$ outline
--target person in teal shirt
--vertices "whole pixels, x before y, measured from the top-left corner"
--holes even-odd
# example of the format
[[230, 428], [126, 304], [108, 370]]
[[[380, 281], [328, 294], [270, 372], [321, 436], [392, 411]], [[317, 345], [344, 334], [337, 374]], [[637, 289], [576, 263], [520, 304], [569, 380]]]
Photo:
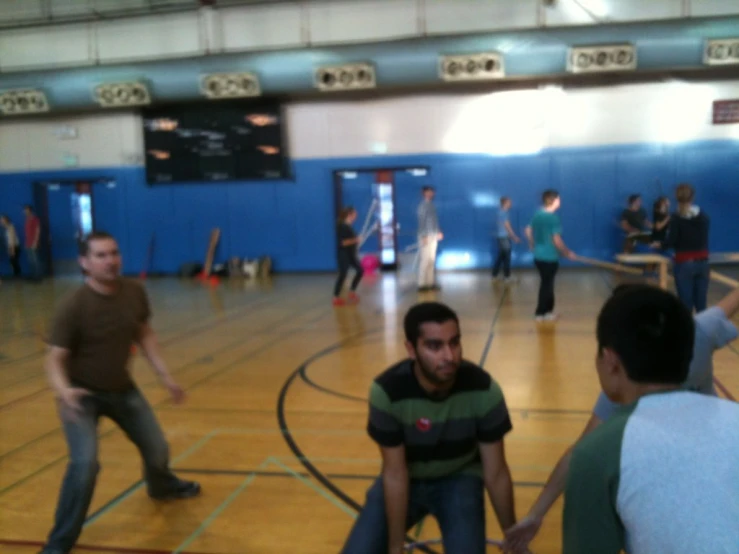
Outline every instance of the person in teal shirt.
[[569, 250], [562, 239], [562, 228], [559, 216], [555, 213], [559, 208], [561, 203], [559, 193], [554, 190], [546, 190], [542, 196], [543, 205], [533, 217], [530, 223], [526, 228], [526, 233], [530, 247], [534, 255], [534, 262], [540, 276], [540, 284], [535, 317], [537, 321], [555, 320], [557, 316], [554, 312], [555, 299], [554, 288], [555, 277], [559, 267], [560, 255], [575, 260], [575, 254]]

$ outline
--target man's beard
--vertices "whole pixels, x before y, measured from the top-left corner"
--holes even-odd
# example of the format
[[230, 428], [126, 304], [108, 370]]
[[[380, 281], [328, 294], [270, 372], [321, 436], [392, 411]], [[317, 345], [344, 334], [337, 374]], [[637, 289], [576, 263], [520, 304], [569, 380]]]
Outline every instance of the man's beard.
[[433, 384], [437, 386], [442, 386], [454, 380], [455, 376], [445, 379], [439, 377], [435, 373], [425, 365], [423, 361], [419, 357], [418, 361], [419, 367], [421, 372], [428, 381]]

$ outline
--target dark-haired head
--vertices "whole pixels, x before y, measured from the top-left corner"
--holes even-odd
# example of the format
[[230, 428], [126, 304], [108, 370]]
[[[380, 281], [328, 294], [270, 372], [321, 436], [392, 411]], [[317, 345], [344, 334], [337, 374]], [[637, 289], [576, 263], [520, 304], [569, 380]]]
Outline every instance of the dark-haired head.
[[93, 231], [80, 241], [79, 240], [78, 249], [79, 256], [84, 257], [89, 256], [91, 248], [91, 244], [96, 241], [105, 240], [110, 240], [115, 241], [114, 237], [110, 234], [106, 232], [102, 231]]
[[543, 205], [547, 208], [555, 209], [559, 206], [560, 198], [559, 192], [553, 189], [548, 189], [542, 193], [542, 201]]
[[649, 285], [623, 285], [616, 288], [602, 308], [597, 321], [597, 334], [598, 350], [596, 363], [602, 388], [611, 399], [617, 402], [630, 402], [640, 395], [636, 391], [646, 388], [676, 388], [683, 384], [687, 377], [693, 354], [695, 324], [691, 313], [674, 294]]
[[437, 302], [425, 302], [414, 305], [407, 313], [404, 320], [404, 328], [406, 340], [406, 350], [415, 363], [415, 367], [419, 380], [425, 388], [439, 391], [446, 390], [453, 384], [462, 359], [461, 337], [458, 316], [450, 307]]

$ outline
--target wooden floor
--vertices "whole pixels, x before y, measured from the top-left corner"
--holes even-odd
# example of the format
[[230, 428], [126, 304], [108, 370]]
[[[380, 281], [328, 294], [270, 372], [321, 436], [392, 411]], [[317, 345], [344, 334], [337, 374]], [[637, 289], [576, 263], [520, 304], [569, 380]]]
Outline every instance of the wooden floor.
[[[173, 464], [183, 477], [198, 479], [203, 485], [202, 497], [170, 503], [152, 503], [141, 486], [139, 455], [120, 431], [106, 420], [101, 425], [100, 457], [102, 468], [90, 513], [76, 552], [261, 554], [278, 553], [330, 554], [338, 552], [367, 489], [380, 467], [378, 450], [366, 435], [366, 393], [373, 377], [403, 356], [402, 319], [406, 309], [420, 298], [437, 298], [451, 305], [461, 315], [465, 358], [482, 363], [502, 385], [515, 425], [506, 442], [519, 516], [529, 507], [560, 454], [580, 433], [599, 390], [594, 367], [594, 316], [616, 282], [606, 271], [562, 271], [557, 284], [557, 308], [564, 318], [556, 324], [535, 324], [532, 317], [537, 281], [533, 273], [521, 273], [521, 281], [509, 288], [492, 284], [486, 272], [442, 274], [442, 292], [419, 295], [410, 282], [393, 275], [366, 279], [361, 288], [362, 302], [358, 307], [333, 308], [330, 303], [332, 275], [275, 277], [267, 284], [224, 282], [217, 288], [175, 279], [147, 280], [165, 358], [189, 396], [186, 405], [173, 406], [141, 358], [134, 363], [136, 377], [159, 417], [171, 445]], [[0, 553], [36, 553], [51, 524], [68, 453], [42, 370], [42, 338], [55, 300], [78, 281], [70, 280], [34, 284], [3, 282], [0, 286]], [[739, 353], [736, 345], [715, 355], [715, 374], [729, 394], [739, 396]], [[532, 549], [537, 554], [560, 553], [561, 501], [553, 509]], [[422, 538], [439, 537], [436, 523], [428, 520], [419, 531]], [[488, 537], [501, 537], [488, 502]], [[729, 291], [721, 284], [711, 284], [711, 303]]]

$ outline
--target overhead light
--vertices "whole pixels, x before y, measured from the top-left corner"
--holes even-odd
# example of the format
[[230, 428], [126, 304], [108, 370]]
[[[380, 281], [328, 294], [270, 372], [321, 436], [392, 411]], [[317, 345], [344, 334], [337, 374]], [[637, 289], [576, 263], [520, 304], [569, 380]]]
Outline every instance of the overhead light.
[[35, 89], [13, 89], [0, 92], [0, 113], [7, 115], [18, 115], [48, 112], [50, 108], [45, 94], [43, 91]]
[[704, 49], [704, 55], [703, 60], [705, 65], [726, 65], [739, 64], [739, 38], [732, 38], [730, 39], [725, 39], [709, 40], [705, 42]]
[[127, 82], [108, 83], [97, 85], [93, 90], [93, 100], [101, 106], [106, 108], [111, 107], [138, 106], [151, 104], [151, 97], [147, 86], [141, 82], [133, 81]]
[[614, 44], [612, 45], [588, 46], [571, 47], [568, 54], [567, 69], [570, 73], [592, 73], [635, 70], [637, 66], [636, 48], [630, 44]]
[[503, 56], [499, 53], [495, 52], [490, 52], [486, 53], [481, 53], [465, 55], [457, 55], [441, 56], [439, 59], [439, 75], [442, 80], [447, 81], [472, 81], [500, 79], [505, 77], [504, 64]]
[[376, 80], [375, 69], [373, 65], [366, 63], [357, 63], [335, 66], [324, 66], [317, 68], [314, 72], [314, 86], [319, 90], [324, 92], [335, 91], [343, 91], [361, 89], [369, 89], [376, 88]]
[[248, 72], [239, 72], [237, 73], [221, 73], [205, 75], [201, 77], [200, 88], [203, 95], [210, 99], [220, 99], [244, 97], [253, 97], [261, 95], [261, 87], [258, 78], [255, 74]]

